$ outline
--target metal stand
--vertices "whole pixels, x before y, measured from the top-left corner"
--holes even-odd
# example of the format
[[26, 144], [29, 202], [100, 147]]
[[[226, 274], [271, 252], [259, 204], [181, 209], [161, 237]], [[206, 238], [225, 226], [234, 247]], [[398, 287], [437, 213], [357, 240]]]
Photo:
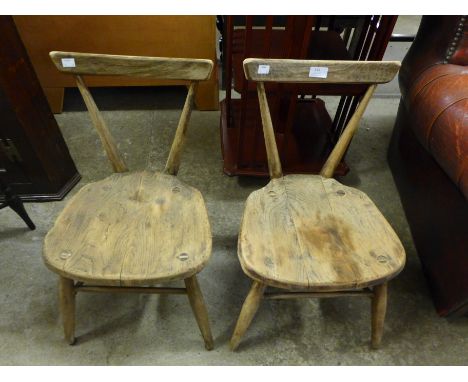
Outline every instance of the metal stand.
[[0, 179], [0, 193], [4, 195], [5, 199], [4, 203], [0, 204], [0, 209], [4, 208], [9, 207], [15, 211], [23, 220], [32, 231], [36, 228], [34, 224], [28, 215], [25, 209], [21, 200], [11, 189], [8, 185], [5, 185]]

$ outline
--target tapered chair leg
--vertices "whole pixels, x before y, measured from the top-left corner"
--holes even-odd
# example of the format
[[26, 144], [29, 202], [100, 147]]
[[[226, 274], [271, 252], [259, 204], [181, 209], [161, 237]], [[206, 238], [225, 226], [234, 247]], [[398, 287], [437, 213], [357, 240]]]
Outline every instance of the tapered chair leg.
[[188, 297], [194, 314], [202, 335], [205, 343], [205, 348], [208, 350], [212, 350], [214, 345], [211, 331], [209, 323], [208, 315], [203, 296], [198, 283], [196, 276], [195, 275], [191, 277], [184, 280], [187, 291]]
[[75, 342], [75, 338], [74, 334], [75, 328], [75, 295], [74, 284], [73, 280], [62, 277], [60, 277], [59, 286], [59, 291], [60, 307], [62, 318], [63, 323], [65, 340], [72, 346]]
[[371, 345], [373, 349], [377, 349], [380, 345], [383, 333], [385, 316], [386, 315], [387, 299], [387, 283], [383, 283], [383, 284], [375, 286], [373, 289], [374, 295], [372, 298], [372, 334]]
[[242, 338], [249, 326], [254, 316], [258, 309], [260, 302], [261, 302], [266, 285], [256, 281], [254, 281], [250, 290], [243, 305], [235, 328], [231, 339], [230, 344], [231, 350], [236, 350]]

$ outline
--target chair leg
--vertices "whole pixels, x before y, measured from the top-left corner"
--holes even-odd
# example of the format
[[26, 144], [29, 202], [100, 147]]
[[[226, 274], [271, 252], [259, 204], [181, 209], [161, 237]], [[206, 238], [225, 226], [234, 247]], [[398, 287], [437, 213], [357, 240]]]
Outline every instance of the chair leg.
[[203, 296], [198, 283], [196, 276], [195, 275], [184, 280], [189, 300], [198, 325], [204, 340], [205, 344], [205, 348], [208, 350], [212, 350], [214, 345], [211, 331], [209, 323], [208, 315]]
[[372, 298], [372, 334], [371, 345], [373, 349], [377, 349], [380, 345], [383, 333], [385, 316], [386, 315], [387, 299], [387, 283], [383, 283], [383, 284], [375, 286], [373, 289], [374, 296]]
[[75, 328], [75, 298], [74, 281], [68, 278], [60, 277], [59, 287], [59, 291], [60, 307], [62, 318], [64, 330], [65, 340], [71, 345], [75, 344], [75, 338], [74, 334]]
[[242, 338], [249, 326], [254, 316], [258, 309], [260, 303], [263, 297], [263, 295], [266, 285], [256, 281], [254, 281], [250, 290], [243, 305], [235, 328], [231, 339], [230, 344], [231, 350], [236, 350]]

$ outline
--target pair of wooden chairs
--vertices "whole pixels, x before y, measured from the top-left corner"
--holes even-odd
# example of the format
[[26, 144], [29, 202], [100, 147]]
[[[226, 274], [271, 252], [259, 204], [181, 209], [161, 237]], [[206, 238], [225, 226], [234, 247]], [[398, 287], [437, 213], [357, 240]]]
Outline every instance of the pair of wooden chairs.
[[[60, 303], [66, 340], [72, 345], [75, 341], [75, 296], [77, 292], [119, 292], [187, 294], [207, 349], [214, 348], [206, 307], [196, 277], [206, 264], [211, 254], [211, 233], [206, 208], [200, 192], [176, 178], [197, 83], [209, 78], [214, 64], [208, 60], [121, 56], [60, 52], [51, 52], [51, 57], [58, 70], [75, 75], [77, 83], [115, 173], [103, 180], [86, 185], [70, 200], [45, 238], [43, 255], [46, 265], [60, 276]], [[395, 233], [369, 198], [358, 190], [342, 185], [331, 178], [354, 133], [377, 84], [390, 81], [398, 71], [399, 62], [347, 62], [259, 59], [248, 59], [243, 62], [247, 80], [256, 81], [271, 179], [267, 186], [251, 194], [247, 201], [239, 237], [239, 257], [243, 270], [254, 281], [243, 306], [231, 340], [231, 348], [235, 350], [252, 320], [262, 298], [332, 297], [346, 295], [372, 297], [372, 346], [377, 347], [381, 339], [386, 306], [387, 282], [402, 269], [405, 259], [404, 250]], [[189, 89], [165, 168], [163, 172], [129, 172], [81, 75], [126, 75], [185, 80], [189, 82]], [[363, 83], [370, 86], [355, 113], [319, 175], [282, 175], [281, 167], [264, 86], [267, 81], [290, 82]], [[186, 288], [166, 288], [153, 286], [173, 280], [184, 280]], [[285, 289], [284, 293], [264, 293], [267, 286]]]

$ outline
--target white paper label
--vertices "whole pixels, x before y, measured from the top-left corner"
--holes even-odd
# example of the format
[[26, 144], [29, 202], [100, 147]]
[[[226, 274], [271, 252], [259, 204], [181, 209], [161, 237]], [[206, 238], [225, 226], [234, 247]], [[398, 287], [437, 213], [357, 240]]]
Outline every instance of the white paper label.
[[67, 68], [71, 68], [76, 67], [74, 58], [63, 58], [61, 59], [62, 65], [62, 67]]
[[270, 66], [268, 65], [259, 65], [258, 68], [258, 74], [260, 74], [264, 75], [269, 74]]
[[309, 73], [309, 77], [314, 78], [327, 78], [328, 72], [328, 67], [310, 67]]

